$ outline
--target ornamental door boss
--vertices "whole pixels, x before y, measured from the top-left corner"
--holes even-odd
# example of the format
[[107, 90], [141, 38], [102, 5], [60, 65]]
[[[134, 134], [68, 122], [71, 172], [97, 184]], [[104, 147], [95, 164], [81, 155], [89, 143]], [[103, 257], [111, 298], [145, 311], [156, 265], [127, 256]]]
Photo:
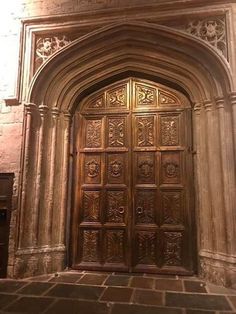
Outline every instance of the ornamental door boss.
[[192, 273], [194, 269], [193, 256], [194, 238], [191, 219], [193, 211], [191, 196], [191, 157], [188, 149], [191, 144], [191, 137], [190, 112], [186, 98], [181, 94], [149, 81], [130, 78], [114, 84], [92, 95], [83, 102], [81, 111], [76, 114], [77, 126], [75, 130], [77, 151], [75, 213], [73, 217], [73, 240], [72, 267], [76, 269], [90, 269], [174, 273]]

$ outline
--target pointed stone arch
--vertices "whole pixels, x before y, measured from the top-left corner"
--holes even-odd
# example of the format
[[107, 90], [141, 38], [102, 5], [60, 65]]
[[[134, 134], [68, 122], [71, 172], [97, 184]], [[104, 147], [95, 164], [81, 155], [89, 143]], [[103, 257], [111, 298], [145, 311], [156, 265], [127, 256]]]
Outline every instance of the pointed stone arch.
[[[140, 77], [146, 77], [176, 89], [187, 95], [193, 106], [194, 132], [194, 147], [190, 148], [194, 154], [196, 178], [195, 183], [197, 225], [198, 225], [198, 249], [199, 263], [203, 275], [211, 280], [227, 284], [235, 281], [236, 245], [234, 240], [236, 227], [234, 208], [235, 198], [233, 188], [235, 184], [235, 171], [233, 143], [233, 130], [234, 126], [232, 106], [236, 102], [232, 77], [227, 61], [212, 47], [203, 41], [188, 34], [163, 26], [140, 22], [136, 23], [121, 23], [103, 27], [76, 40], [53, 55], [34, 75], [25, 97], [25, 113], [24, 146], [22, 162], [22, 173], [20, 201], [20, 213], [18, 219], [18, 237], [15, 268], [15, 276], [25, 276], [60, 270], [66, 266], [66, 218], [70, 202], [69, 189], [70, 168], [71, 118], [82, 99], [93, 91], [130, 74]], [[212, 275], [216, 269], [219, 275], [215, 280]]]

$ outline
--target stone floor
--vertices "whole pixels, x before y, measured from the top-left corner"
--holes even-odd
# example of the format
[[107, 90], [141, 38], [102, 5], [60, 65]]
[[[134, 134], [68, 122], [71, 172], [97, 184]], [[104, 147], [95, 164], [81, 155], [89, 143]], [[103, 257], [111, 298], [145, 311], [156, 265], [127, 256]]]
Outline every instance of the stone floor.
[[75, 313], [84, 314], [225, 314], [227, 313], [236, 314], [236, 290], [232, 290], [212, 285], [204, 282], [195, 277], [162, 276], [160, 275], [108, 273], [86, 272], [67, 271], [62, 273], [21, 280], [12, 280], [0, 279], [0, 313], [61, 313], [71, 314]]

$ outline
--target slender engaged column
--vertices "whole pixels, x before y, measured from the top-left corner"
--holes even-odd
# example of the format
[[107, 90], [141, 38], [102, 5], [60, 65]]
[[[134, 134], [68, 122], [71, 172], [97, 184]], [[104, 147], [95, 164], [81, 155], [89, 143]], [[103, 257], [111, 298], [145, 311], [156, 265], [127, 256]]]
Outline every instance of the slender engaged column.
[[64, 130], [64, 141], [63, 158], [63, 162], [62, 183], [62, 199], [60, 213], [59, 232], [58, 240], [58, 244], [60, 245], [64, 245], [65, 243], [65, 233], [66, 217], [67, 201], [68, 191], [69, 169], [69, 151], [70, 133], [71, 115], [69, 112], [65, 112], [64, 115], [64, 121], [65, 125]]
[[205, 101], [204, 106], [206, 111], [207, 131], [206, 135], [207, 137], [207, 153], [208, 159], [209, 179], [209, 183], [208, 192], [210, 196], [211, 214], [211, 218], [212, 224], [209, 220], [209, 226], [211, 234], [213, 241], [213, 252], [222, 253], [226, 253], [226, 248], [225, 244], [226, 242], [224, 226], [223, 220], [224, 205], [222, 193], [222, 170], [220, 160], [220, 153], [218, 127], [218, 120], [214, 110], [212, 101]]
[[48, 107], [44, 105], [40, 106], [39, 105], [39, 110], [41, 123], [39, 127], [38, 136], [38, 157], [36, 167], [36, 172], [35, 193], [35, 200], [34, 205], [32, 211], [32, 242], [33, 246], [36, 246], [38, 242], [38, 231], [39, 225], [38, 227], [39, 219], [40, 200], [41, 184], [41, 172], [42, 168], [43, 150], [44, 137], [45, 119], [46, 114], [48, 111]]
[[52, 224], [53, 214], [55, 183], [55, 170], [56, 156], [57, 134], [58, 123], [59, 109], [55, 107], [51, 109], [52, 122], [51, 141], [50, 145], [51, 149], [50, 163], [50, 167], [49, 174], [50, 172], [49, 181], [49, 187], [48, 185], [49, 193], [48, 191], [49, 197], [46, 213], [45, 216], [45, 232], [43, 244], [46, 245], [51, 245], [52, 239]]
[[19, 236], [19, 240], [18, 247], [20, 248], [24, 246], [24, 237], [25, 227], [27, 228], [25, 225], [26, 221], [25, 217], [26, 211], [26, 204], [27, 182], [29, 169], [29, 165], [30, 143], [30, 139], [31, 131], [32, 119], [33, 111], [35, 110], [36, 106], [35, 104], [31, 103], [27, 103], [23, 106], [25, 106], [25, 117], [24, 138], [24, 145], [22, 171], [22, 183], [21, 192], [20, 209], [21, 213], [20, 215]]
[[232, 112], [233, 118], [232, 117], [233, 126], [234, 142], [234, 160], [236, 165], [236, 92], [232, 92], [229, 97], [232, 108]]
[[236, 203], [235, 192], [235, 171], [231, 171], [234, 167], [234, 153], [232, 148], [233, 144], [233, 140], [231, 135], [232, 129], [231, 121], [226, 121], [225, 105], [226, 101], [222, 98], [216, 98], [216, 107], [218, 110], [218, 116], [219, 122], [221, 151], [221, 155], [223, 178], [223, 189], [222, 193], [224, 197], [225, 210], [224, 211], [224, 218], [222, 222], [224, 225], [224, 229], [226, 233], [226, 245], [228, 254], [234, 254], [236, 247], [235, 241], [236, 235], [236, 229], [235, 220], [236, 216], [234, 208]]
[[204, 225], [204, 219], [202, 219], [203, 198], [201, 188], [203, 184], [201, 181], [202, 181], [201, 171], [202, 173], [201, 164], [201, 144], [200, 146], [201, 139], [200, 130], [201, 132], [200, 122], [201, 104], [197, 102], [194, 106], [193, 113], [193, 119], [194, 141], [194, 149], [196, 152], [194, 163], [194, 166], [196, 175], [195, 180], [195, 189], [197, 193], [195, 200], [196, 217], [197, 221], [197, 226], [202, 229], [197, 231], [199, 232], [197, 234], [198, 238], [198, 245], [199, 243], [201, 249], [208, 247], [205, 243], [206, 239], [205, 241], [204, 235], [206, 234], [207, 230]]
[[196, 170], [198, 186], [198, 199], [198, 204], [199, 223], [200, 221], [198, 232], [199, 239], [200, 241], [199, 246], [200, 251], [203, 250], [211, 251], [213, 247], [212, 230], [211, 226], [212, 222], [212, 215], [210, 202], [209, 187], [209, 180], [207, 158], [207, 153], [206, 155], [207, 147], [207, 143], [205, 134], [207, 133], [206, 126], [206, 122], [205, 111], [202, 104], [196, 104], [194, 107], [194, 125], [196, 148]]

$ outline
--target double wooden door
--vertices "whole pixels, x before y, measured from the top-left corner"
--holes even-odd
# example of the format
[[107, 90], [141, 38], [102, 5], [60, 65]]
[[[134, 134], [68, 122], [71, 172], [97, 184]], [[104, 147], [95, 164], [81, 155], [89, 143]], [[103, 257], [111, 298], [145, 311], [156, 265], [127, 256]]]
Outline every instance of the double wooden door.
[[134, 79], [130, 78], [112, 85], [92, 95], [82, 103], [82, 107], [76, 116], [75, 126], [76, 146], [76, 164], [75, 185], [76, 193], [73, 219], [73, 243], [72, 268], [79, 269], [129, 271], [173, 273], [191, 273], [193, 269], [193, 256], [194, 236], [192, 232], [192, 222], [191, 181], [192, 177], [190, 148], [191, 134], [190, 117], [186, 99], [180, 94], [148, 81]]

